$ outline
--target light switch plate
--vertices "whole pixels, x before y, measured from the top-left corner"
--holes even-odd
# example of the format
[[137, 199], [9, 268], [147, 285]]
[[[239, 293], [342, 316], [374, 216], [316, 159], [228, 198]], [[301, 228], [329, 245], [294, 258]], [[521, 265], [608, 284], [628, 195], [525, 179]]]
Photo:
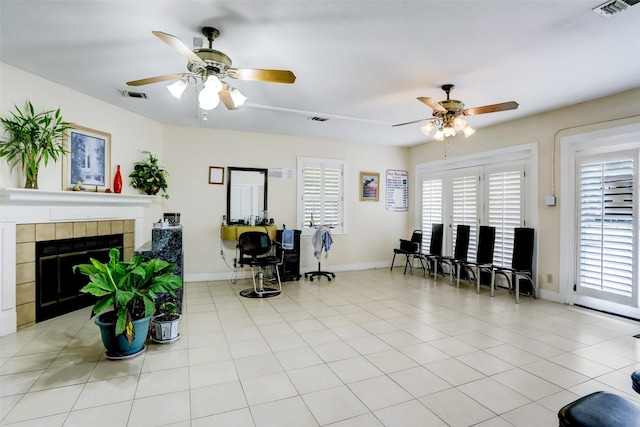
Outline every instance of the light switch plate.
[[556, 204], [556, 197], [552, 195], [550, 196], [545, 196], [545, 205], [548, 206], [555, 206]]

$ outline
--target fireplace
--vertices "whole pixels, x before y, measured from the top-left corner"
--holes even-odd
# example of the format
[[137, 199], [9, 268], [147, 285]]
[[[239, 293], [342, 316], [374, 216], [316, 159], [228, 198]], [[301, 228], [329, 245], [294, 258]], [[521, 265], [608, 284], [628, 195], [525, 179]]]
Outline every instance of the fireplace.
[[79, 291], [87, 282], [87, 277], [77, 272], [73, 273], [73, 265], [89, 263], [91, 257], [105, 263], [109, 261], [109, 252], [111, 248], [119, 248], [122, 259], [123, 247], [123, 234], [110, 235], [36, 242], [36, 286], [35, 311], [36, 323], [92, 305], [95, 301], [94, 297]]
[[[160, 214], [160, 206], [153, 206], [154, 196], [141, 195], [19, 189], [15, 188], [0, 188], [0, 336], [10, 334], [20, 328], [36, 324], [36, 278], [38, 271], [36, 259], [37, 247], [40, 242], [48, 242], [116, 235], [122, 235], [122, 252], [124, 260], [133, 256], [134, 248], [140, 247], [149, 237], [151, 227], [144, 227], [145, 218], [157, 218]], [[55, 299], [65, 300], [68, 294], [74, 292], [68, 289]], [[54, 298], [47, 294], [43, 300], [48, 302]], [[68, 264], [77, 264], [76, 260], [68, 259]]]

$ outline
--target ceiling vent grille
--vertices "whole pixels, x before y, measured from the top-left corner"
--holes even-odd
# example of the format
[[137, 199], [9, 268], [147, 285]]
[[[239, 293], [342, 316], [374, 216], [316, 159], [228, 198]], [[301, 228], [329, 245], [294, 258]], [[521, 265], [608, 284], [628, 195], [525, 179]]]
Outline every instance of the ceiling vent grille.
[[609, 17], [624, 11], [640, 2], [640, 0], [612, 0], [614, 1], [609, 1], [598, 6], [592, 10], [598, 14], [605, 17]]
[[321, 122], [325, 122], [329, 120], [328, 118], [316, 116], [315, 116], [308, 117], [308, 120]]
[[146, 93], [137, 92], [133, 92], [124, 90], [119, 90], [120, 94], [124, 97], [128, 98], [147, 99], [148, 99], [148, 97]]

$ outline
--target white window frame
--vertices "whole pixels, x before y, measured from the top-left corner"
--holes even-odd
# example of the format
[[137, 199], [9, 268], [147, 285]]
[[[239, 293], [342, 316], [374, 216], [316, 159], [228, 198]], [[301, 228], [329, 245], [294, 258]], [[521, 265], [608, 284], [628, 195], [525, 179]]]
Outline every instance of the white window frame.
[[[309, 222], [305, 223], [304, 204], [303, 200], [305, 191], [303, 170], [306, 165], [324, 165], [337, 166], [342, 169], [341, 208], [341, 224], [334, 226], [331, 231], [331, 235], [336, 235], [347, 234], [347, 205], [346, 200], [348, 200], [347, 191], [348, 186], [346, 183], [348, 175], [347, 161], [339, 159], [316, 158], [310, 157], [297, 157], [297, 215], [296, 222], [297, 226], [301, 231], [301, 236], [311, 236], [315, 233], [316, 229], [310, 227]], [[317, 225], [323, 225], [318, 223]]]
[[634, 123], [630, 120], [623, 119], [609, 122], [600, 126], [587, 126], [561, 131], [557, 139], [560, 148], [561, 170], [561, 183], [560, 240], [560, 260], [559, 281], [560, 301], [565, 303], [587, 305], [595, 309], [615, 313], [640, 320], [640, 308], [623, 305], [586, 296], [578, 298], [573, 288], [576, 282], [576, 270], [575, 266], [577, 252], [576, 215], [576, 160], [581, 151], [588, 150], [594, 153], [600, 152], [604, 154], [613, 150], [637, 149], [640, 145], [640, 123]]

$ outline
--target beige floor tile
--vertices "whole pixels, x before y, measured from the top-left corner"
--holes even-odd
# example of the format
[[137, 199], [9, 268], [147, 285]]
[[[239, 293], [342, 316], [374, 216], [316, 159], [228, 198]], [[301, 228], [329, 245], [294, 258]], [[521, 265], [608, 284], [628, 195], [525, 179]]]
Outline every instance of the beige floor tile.
[[167, 425], [190, 419], [189, 392], [187, 391], [178, 392], [158, 395], [134, 400], [130, 416], [128, 425], [135, 426], [146, 426], [150, 427]]
[[318, 426], [317, 422], [299, 395], [294, 397], [288, 398], [254, 406], [251, 407], [251, 411], [256, 427], [300, 426], [311, 427]]
[[452, 388], [420, 398], [419, 401], [428, 409], [434, 413], [448, 425], [461, 427], [474, 425], [480, 422], [487, 420], [497, 415], [485, 407], [459, 390]]
[[88, 426], [97, 427], [126, 427], [132, 407], [132, 401], [123, 402], [70, 412], [68, 417], [64, 422], [64, 427], [84, 427]]
[[3, 420], [4, 423], [13, 423], [61, 414], [70, 412], [83, 387], [82, 385], [75, 385], [71, 386], [47, 390], [34, 392], [25, 394], [22, 398], [12, 409]]
[[191, 418], [199, 418], [245, 408], [247, 407], [247, 402], [239, 381], [209, 386], [190, 390]]
[[391, 406], [386, 408], [375, 411], [375, 415], [383, 422], [385, 426], [420, 427], [428, 426], [433, 427], [448, 426], [444, 422], [422, 404], [416, 400], [410, 400], [410, 401]]
[[335, 388], [323, 390], [303, 395], [301, 396], [310, 410], [314, 417], [320, 425], [325, 425], [352, 418], [356, 416], [365, 414], [369, 411], [365, 405], [345, 386], [341, 386]]
[[381, 376], [357, 382], [351, 383], [348, 386], [355, 395], [372, 411], [388, 407], [396, 404], [413, 400], [413, 396], [406, 391], [387, 376]]

